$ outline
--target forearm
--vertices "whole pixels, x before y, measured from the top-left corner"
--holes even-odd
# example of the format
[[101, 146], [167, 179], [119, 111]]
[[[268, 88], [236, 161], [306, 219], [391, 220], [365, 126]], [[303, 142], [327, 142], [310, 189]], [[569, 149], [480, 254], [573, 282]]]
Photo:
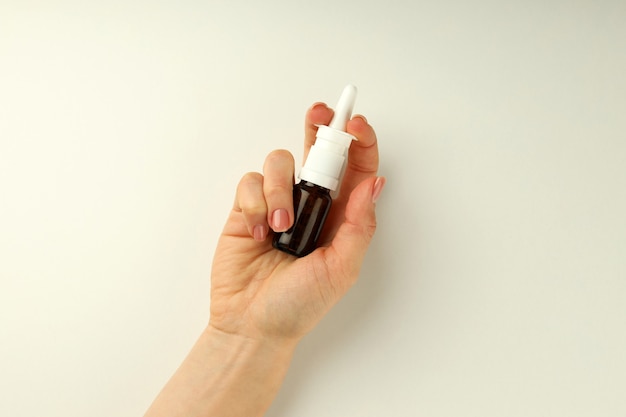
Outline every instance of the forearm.
[[187, 357], [158, 396], [144, 417], [174, 417], [178, 416], [193, 417], [247, 417], [262, 416], [269, 406], [277, 393], [290, 363], [295, 347], [295, 342], [278, 342], [267, 340], [258, 340], [224, 333], [209, 326], [202, 334]]

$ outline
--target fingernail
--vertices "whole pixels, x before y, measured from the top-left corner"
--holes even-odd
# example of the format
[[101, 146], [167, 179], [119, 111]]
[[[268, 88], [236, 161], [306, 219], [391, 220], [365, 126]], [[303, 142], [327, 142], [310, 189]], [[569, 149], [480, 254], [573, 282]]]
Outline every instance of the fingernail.
[[375, 203], [378, 199], [386, 183], [386, 179], [383, 177], [378, 177], [375, 182], [372, 192], [372, 202]]
[[365, 123], [366, 124], [368, 124], [368, 122], [365, 116], [359, 114], [352, 116], [353, 120], [354, 118], [358, 118], [362, 119]]
[[310, 108], [311, 112], [313, 110], [322, 109], [320, 108], [328, 109], [328, 107], [325, 103], [321, 102], [315, 102]]
[[274, 231], [280, 232], [287, 231], [289, 224], [289, 219], [288, 215], [287, 210], [283, 209], [278, 209], [273, 212], [272, 219], [273, 227]]
[[257, 241], [264, 241], [266, 237], [267, 231], [264, 225], [258, 225], [254, 226], [253, 231], [253, 238]]

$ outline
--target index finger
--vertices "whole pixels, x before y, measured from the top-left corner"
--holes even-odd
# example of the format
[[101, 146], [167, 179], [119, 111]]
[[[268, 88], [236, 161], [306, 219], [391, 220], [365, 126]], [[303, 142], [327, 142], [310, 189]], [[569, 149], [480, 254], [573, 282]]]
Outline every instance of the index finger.
[[355, 187], [365, 179], [377, 174], [379, 163], [379, 157], [376, 134], [373, 128], [362, 115], [356, 115], [347, 123], [347, 132], [355, 136], [357, 140], [352, 142], [349, 151], [347, 164], [342, 185], [342, 195], [346, 192], [349, 194]]
[[305, 161], [308, 155], [311, 146], [315, 143], [317, 131], [319, 125], [328, 125], [331, 121], [335, 112], [324, 103], [318, 102], [312, 105], [308, 110], [305, 117], [305, 129], [304, 152], [304, 157], [303, 161]]
[[354, 115], [347, 125], [347, 132], [355, 136], [358, 140], [352, 142], [349, 152], [348, 167], [354, 170], [376, 174], [378, 167], [379, 159], [376, 133], [363, 115]]

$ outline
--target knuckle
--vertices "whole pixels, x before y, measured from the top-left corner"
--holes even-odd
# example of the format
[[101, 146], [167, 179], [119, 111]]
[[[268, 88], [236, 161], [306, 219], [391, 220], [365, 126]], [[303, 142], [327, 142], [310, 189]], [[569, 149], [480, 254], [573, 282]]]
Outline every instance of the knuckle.
[[373, 220], [364, 226], [364, 233], [367, 239], [370, 240], [372, 239], [375, 233], [377, 228], [377, 224], [376, 219], [373, 219]]
[[241, 205], [241, 210], [245, 217], [265, 217], [266, 210], [265, 205], [253, 202], [249, 202]]
[[251, 198], [247, 198], [240, 201], [240, 208], [246, 217], [258, 217], [256, 216], [264, 217], [267, 209], [265, 201], [259, 199]]
[[293, 192], [293, 184], [274, 184], [268, 187], [264, 191], [265, 197], [269, 200], [275, 200], [287, 198], [291, 196]]
[[376, 225], [370, 225], [366, 227], [365, 231], [366, 237], [367, 235], [368, 240], [371, 240], [373, 237], [376, 231]]
[[266, 208], [262, 190], [263, 177], [260, 173], [254, 172], [248, 172], [242, 176], [237, 189], [237, 207], [247, 218], [261, 216], [261, 217], [265, 215]]

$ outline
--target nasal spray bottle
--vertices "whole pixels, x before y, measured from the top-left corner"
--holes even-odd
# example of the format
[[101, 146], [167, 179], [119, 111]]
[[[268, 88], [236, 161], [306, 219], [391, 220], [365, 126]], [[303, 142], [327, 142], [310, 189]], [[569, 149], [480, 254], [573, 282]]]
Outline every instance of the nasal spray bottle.
[[300, 182], [294, 186], [293, 193], [294, 212], [295, 218], [293, 226], [287, 231], [275, 234], [273, 240], [273, 247], [298, 257], [304, 256], [314, 251], [332, 203], [330, 192], [338, 189], [347, 161], [349, 146], [356, 138], [346, 132], [346, 126], [351, 117], [352, 111], [356, 97], [356, 87], [348, 85], [344, 89], [335, 110], [334, 117], [328, 126], [319, 125], [315, 143], [311, 148], [305, 163], [300, 173]]

